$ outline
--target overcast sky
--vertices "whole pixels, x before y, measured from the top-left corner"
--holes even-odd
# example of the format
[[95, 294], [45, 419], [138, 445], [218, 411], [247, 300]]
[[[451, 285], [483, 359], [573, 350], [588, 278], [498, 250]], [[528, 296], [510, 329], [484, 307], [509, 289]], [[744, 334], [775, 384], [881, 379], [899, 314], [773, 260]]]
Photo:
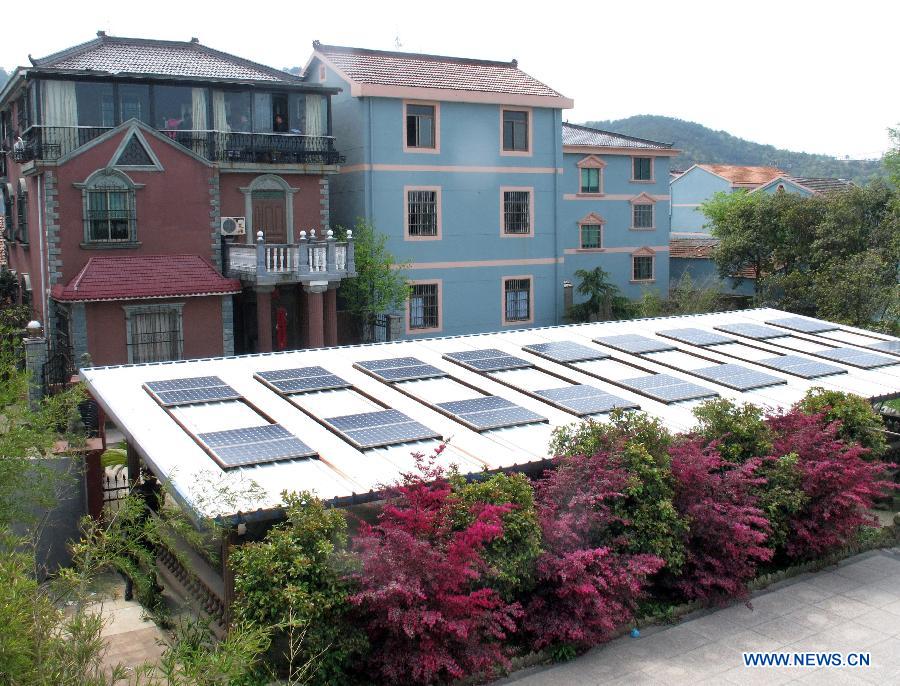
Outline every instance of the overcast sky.
[[517, 58], [522, 69], [575, 100], [576, 107], [562, 115], [572, 122], [650, 114], [676, 116], [755, 141], [787, 149], [854, 157], [877, 157], [889, 147], [886, 128], [900, 124], [900, 89], [896, 87], [900, 3], [893, 0], [794, 0], [757, 4], [711, 1], [608, 0], [518, 3], [459, 0], [444, 3], [338, 0], [327, 2], [148, 2], [125, 4], [87, 0], [64, 2], [41, 2], [38, 21], [32, 9], [13, 20], [8, 12], [0, 45], [0, 67], [27, 64], [27, 54], [39, 57], [93, 38], [98, 28], [114, 35], [186, 40], [196, 35], [206, 45], [276, 67], [303, 65], [311, 52], [311, 40], [372, 48], [401, 50], [504, 60]]

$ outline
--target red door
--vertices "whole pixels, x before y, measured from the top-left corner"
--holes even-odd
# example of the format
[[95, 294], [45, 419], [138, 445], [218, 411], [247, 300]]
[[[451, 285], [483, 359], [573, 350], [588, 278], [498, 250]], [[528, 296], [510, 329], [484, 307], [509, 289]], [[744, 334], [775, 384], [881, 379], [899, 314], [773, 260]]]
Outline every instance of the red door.
[[287, 243], [287, 233], [285, 207], [285, 194], [281, 191], [259, 191], [252, 194], [253, 232], [263, 231], [266, 243]]

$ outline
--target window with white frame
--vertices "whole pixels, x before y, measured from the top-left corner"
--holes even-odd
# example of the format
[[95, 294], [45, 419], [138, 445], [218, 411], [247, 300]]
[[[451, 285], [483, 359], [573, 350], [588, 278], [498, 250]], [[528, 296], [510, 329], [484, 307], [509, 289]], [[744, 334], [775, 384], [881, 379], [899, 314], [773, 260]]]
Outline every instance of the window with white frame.
[[124, 174], [101, 174], [89, 182], [83, 189], [85, 243], [117, 244], [136, 242], [136, 215], [134, 187]]
[[632, 257], [633, 266], [632, 271], [632, 281], [652, 281], [654, 269], [654, 257], [651, 255], [636, 255]]
[[529, 112], [520, 110], [508, 110], [504, 109], [502, 113], [503, 120], [502, 131], [503, 140], [502, 145], [502, 151], [527, 152], [529, 148], [529, 135], [528, 131], [529, 123]]
[[602, 225], [587, 223], [580, 225], [580, 247], [583, 249], [598, 249], [602, 248]]
[[505, 309], [505, 320], [509, 322], [518, 321], [528, 321], [531, 317], [531, 305], [530, 301], [531, 289], [531, 280], [527, 278], [515, 278], [504, 281]]
[[532, 224], [531, 215], [531, 191], [525, 190], [508, 190], [503, 192], [503, 230], [505, 234], [520, 235], [530, 233]]
[[632, 157], [633, 169], [633, 173], [632, 180], [639, 181], [653, 181], [653, 157]]
[[438, 283], [434, 283], [412, 284], [409, 302], [409, 329], [435, 329], [439, 327]]
[[438, 194], [436, 190], [415, 189], [407, 191], [407, 224], [409, 237], [437, 237], [439, 232], [438, 215]]
[[581, 175], [580, 186], [580, 193], [589, 194], [599, 194], [601, 191], [601, 169], [594, 167], [585, 167], [580, 170]]
[[143, 306], [126, 306], [126, 330], [128, 357], [128, 363], [139, 363], [178, 360], [182, 359], [183, 343], [182, 304], [174, 304]]
[[654, 207], [653, 203], [635, 203], [633, 206], [633, 228], [638, 229], [650, 229], [654, 228]]
[[406, 144], [408, 148], [417, 148], [434, 149], [436, 145], [436, 109], [434, 105], [412, 104], [406, 104]]

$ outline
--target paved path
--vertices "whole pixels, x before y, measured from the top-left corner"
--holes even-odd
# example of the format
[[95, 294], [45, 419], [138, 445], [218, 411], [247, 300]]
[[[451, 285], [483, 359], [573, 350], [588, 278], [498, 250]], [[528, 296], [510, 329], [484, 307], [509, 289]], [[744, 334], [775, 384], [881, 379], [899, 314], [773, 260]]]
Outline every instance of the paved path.
[[[784, 684], [900, 684], [900, 548], [862, 554], [818, 573], [805, 574], [779, 584], [753, 597], [751, 610], [741, 603], [718, 611], [696, 613], [675, 626], [648, 628], [640, 639], [624, 637], [590, 651], [572, 662], [523, 670], [497, 683], [507, 686], [639, 685]], [[787, 651], [870, 652], [872, 666], [851, 668], [773, 667], [744, 668], [741, 652], [748, 651]]]

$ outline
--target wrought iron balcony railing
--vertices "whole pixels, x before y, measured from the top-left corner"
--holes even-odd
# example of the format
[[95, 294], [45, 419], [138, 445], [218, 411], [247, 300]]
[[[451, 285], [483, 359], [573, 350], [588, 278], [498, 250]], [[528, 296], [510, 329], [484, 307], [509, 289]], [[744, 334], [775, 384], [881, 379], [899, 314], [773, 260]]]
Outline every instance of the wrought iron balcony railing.
[[298, 244], [266, 244], [262, 232], [258, 232], [256, 245], [228, 244], [225, 270], [232, 275], [261, 285], [291, 282], [309, 283], [314, 281], [325, 282], [336, 282], [356, 275], [352, 232], [348, 231], [346, 242], [336, 242], [330, 229], [326, 239], [317, 239], [313, 230], [308, 237], [305, 231], [301, 231]]
[[[162, 134], [195, 153], [212, 161], [228, 163], [277, 164], [309, 164], [336, 165], [344, 160], [335, 147], [333, 136], [313, 136], [295, 133], [251, 133], [204, 130], [161, 130]], [[107, 127], [72, 126], [68, 127], [31, 126], [13, 146], [13, 158], [20, 163], [33, 160], [56, 161], [111, 129]]]

